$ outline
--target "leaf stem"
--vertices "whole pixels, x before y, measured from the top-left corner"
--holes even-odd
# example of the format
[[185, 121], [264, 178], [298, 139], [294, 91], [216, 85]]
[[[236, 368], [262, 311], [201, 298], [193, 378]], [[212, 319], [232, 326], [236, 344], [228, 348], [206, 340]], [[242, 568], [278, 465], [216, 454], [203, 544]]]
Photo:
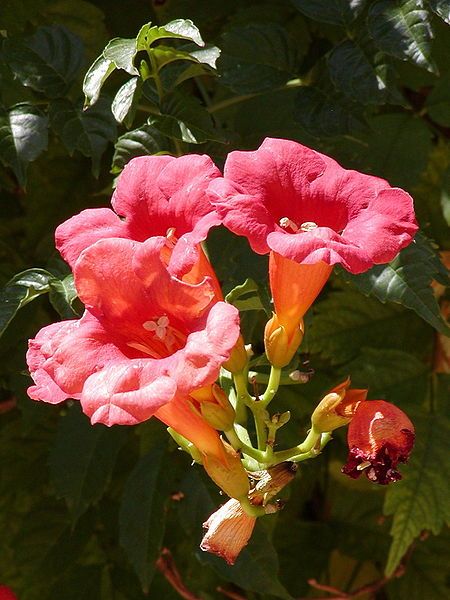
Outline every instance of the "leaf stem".
[[277, 392], [280, 383], [281, 373], [281, 369], [273, 366], [271, 366], [270, 374], [269, 379], [266, 390], [258, 403], [260, 406], [261, 404], [265, 409], [272, 400]]

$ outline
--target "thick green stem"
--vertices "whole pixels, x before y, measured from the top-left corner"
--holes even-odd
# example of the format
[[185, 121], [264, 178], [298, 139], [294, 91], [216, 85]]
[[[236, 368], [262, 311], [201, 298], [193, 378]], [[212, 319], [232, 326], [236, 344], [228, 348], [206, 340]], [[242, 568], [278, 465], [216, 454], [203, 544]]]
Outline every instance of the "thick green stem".
[[258, 403], [260, 405], [262, 405], [265, 409], [277, 393], [280, 382], [281, 373], [281, 369], [273, 366], [271, 367], [268, 384], [266, 390]]
[[259, 462], [264, 462], [265, 458], [265, 454], [262, 452], [248, 445], [241, 440], [234, 429], [231, 429], [224, 432], [230, 443], [235, 450], [240, 451], [254, 459]]
[[250, 503], [249, 499], [246, 497], [238, 499], [244, 511], [250, 516], [257, 517], [262, 516], [266, 514], [265, 510], [263, 506], [256, 506]]
[[313, 450], [317, 443], [321, 437], [321, 433], [317, 431], [312, 427], [304, 441], [300, 444], [289, 449], [283, 451], [275, 452], [273, 456], [277, 463], [289, 460], [293, 460], [293, 457], [307, 453]]
[[266, 412], [264, 406], [262, 406], [260, 402], [255, 402], [251, 408], [253, 413], [256, 431], [257, 437], [258, 449], [262, 451], [266, 450], [267, 438], [267, 432], [265, 423], [266, 417]]
[[247, 375], [246, 371], [241, 371], [241, 372], [233, 374], [233, 378], [238, 402], [240, 402], [252, 409], [253, 403], [254, 405], [254, 400], [251, 396], [248, 391], [247, 384]]

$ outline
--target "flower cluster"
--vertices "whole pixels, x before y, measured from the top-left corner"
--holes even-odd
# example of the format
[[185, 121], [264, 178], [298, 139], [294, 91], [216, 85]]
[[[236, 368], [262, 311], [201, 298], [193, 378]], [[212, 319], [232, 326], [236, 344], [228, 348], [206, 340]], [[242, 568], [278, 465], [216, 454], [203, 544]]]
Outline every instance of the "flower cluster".
[[[332, 159], [292, 141], [267, 138], [255, 152], [230, 152], [222, 174], [207, 155], [136, 157], [124, 168], [112, 199], [113, 210], [103, 208], [86, 210], [57, 227], [56, 246], [72, 268], [77, 292], [86, 309], [81, 318], [45, 326], [30, 343], [27, 358], [34, 384], [29, 389], [30, 398], [56, 404], [69, 398], [77, 400], [92, 423], [135, 425], [154, 416], [166, 424], [177, 443], [188, 452], [231, 499], [209, 519], [202, 547], [233, 562], [250, 537], [256, 516], [277, 510], [278, 505], [269, 501], [292, 477], [291, 463], [315, 457], [328, 442], [334, 429], [349, 424], [349, 459], [342, 471], [355, 478], [364, 472], [370, 480], [384, 484], [398, 479], [397, 464], [406, 460], [413, 445], [414, 427], [399, 409], [383, 400], [366, 400], [366, 390], [349, 390], [349, 379], [325, 396], [312, 415], [311, 429], [305, 441], [292, 449], [273, 452], [276, 430], [288, 421], [278, 415], [267, 421], [267, 407], [278, 390], [282, 368], [288, 365], [300, 346], [304, 331], [303, 317], [320, 292], [337, 263], [354, 274], [389, 261], [412, 240], [417, 229], [411, 196], [381, 179], [342, 168]], [[271, 372], [266, 393], [253, 398], [247, 388], [248, 358], [240, 331], [238, 310], [223, 300], [220, 284], [202, 245], [212, 227], [222, 224], [236, 234], [246, 237], [255, 253], [269, 254], [269, 282], [275, 310], [265, 327], [264, 341]], [[244, 404], [253, 412], [258, 440], [256, 448], [235, 429], [236, 414]], [[232, 374], [236, 391], [234, 405], [216, 382], [222, 366]], [[257, 469], [267, 488], [263, 494], [251, 474]]]

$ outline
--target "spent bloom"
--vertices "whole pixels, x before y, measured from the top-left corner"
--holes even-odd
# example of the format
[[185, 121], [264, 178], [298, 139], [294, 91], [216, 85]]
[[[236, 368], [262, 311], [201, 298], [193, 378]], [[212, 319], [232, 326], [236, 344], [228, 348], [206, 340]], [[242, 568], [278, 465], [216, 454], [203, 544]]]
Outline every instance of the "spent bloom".
[[349, 452], [347, 462], [341, 471], [353, 478], [358, 478], [363, 472], [368, 479], [376, 483], [385, 484], [401, 479], [401, 474], [396, 470], [398, 463], [406, 462], [414, 444], [415, 434], [413, 425], [410, 420], [398, 407], [383, 400], [362, 401], [357, 408], [348, 428], [348, 440]]
[[224, 447], [216, 431], [192, 411], [187, 400], [192, 391], [214, 383], [224, 361], [228, 359], [239, 334], [239, 316], [235, 308], [217, 299], [212, 282], [208, 276], [196, 284], [177, 279], [163, 259], [166, 238], [154, 237], [142, 243], [118, 238], [103, 239], [90, 246], [81, 253], [74, 266], [75, 283], [80, 298], [87, 308], [81, 319], [56, 323], [42, 329], [30, 344], [27, 358], [30, 371], [35, 383], [28, 392], [33, 399], [57, 403], [69, 398], [78, 399], [84, 411], [94, 423], [131, 425], [145, 420], [155, 415], [202, 450], [218, 454], [214, 449]]

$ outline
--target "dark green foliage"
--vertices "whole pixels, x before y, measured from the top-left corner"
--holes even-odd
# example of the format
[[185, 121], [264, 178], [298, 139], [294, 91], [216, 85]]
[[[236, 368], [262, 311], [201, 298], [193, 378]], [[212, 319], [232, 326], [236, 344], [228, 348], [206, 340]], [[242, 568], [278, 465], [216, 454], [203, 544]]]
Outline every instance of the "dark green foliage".
[[[172, 0], [167, 2], [56, 0], [2, 0], [0, 11], [0, 280], [0, 524], [0, 582], [11, 586], [21, 600], [175, 600], [181, 596], [155, 566], [163, 548], [168, 548], [190, 593], [204, 600], [226, 597], [217, 589], [251, 600], [289, 599], [313, 595], [308, 579], [349, 592], [389, 576], [378, 595], [389, 600], [439, 600], [450, 596], [448, 576], [450, 503], [448, 449], [448, 377], [434, 373], [435, 350], [450, 331], [438, 304], [448, 300], [448, 288], [438, 300], [431, 285], [448, 286], [448, 273], [438, 253], [450, 249], [450, 33], [448, 0]], [[291, 412], [291, 420], [280, 435], [280, 445], [293, 445], [309, 426], [309, 415], [324, 392], [350, 375], [356, 388], [369, 388], [369, 399], [387, 399], [406, 411], [416, 426], [416, 447], [408, 464], [401, 466], [403, 480], [383, 490], [365, 480], [346, 480], [340, 472], [346, 456], [345, 430], [338, 430], [319, 458], [302, 463], [296, 478], [283, 494], [288, 501], [284, 510], [258, 521], [253, 538], [234, 566], [199, 550], [203, 522], [224, 501], [203, 471], [169, 441], [164, 428], [156, 419], [132, 428], [91, 426], [76, 401], [50, 407], [27, 398], [26, 343], [43, 325], [80, 316], [82, 310], [69, 268], [56, 258], [53, 230], [60, 222], [86, 208], [108, 206], [115, 178], [132, 158], [138, 155], [207, 153], [222, 167], [228, 151], [256, 148], [266, 136], [291, 138], [328, 154], [345, 166], [386, 179], [413, 195], [422, 233], [388, 265], [378, 265], [362, 275], [352, 276], [338, 268], [306, 318], [306, 337], [299, 354], [283, 372], [275, 410]], [[267, 257], [252, 253], [246, 240], [218, 227], [207, 237], [208, 252], [228, 300], [241, 310], [244, 341], [253, 343], [252, 371], [257, 392], [267, 380], [267, 362], [263, 354], [262, 330], [272, 307], [267, 289]], [[312, 379], [307, 383], [294, 382], [290, 376], [297, 369]]]

